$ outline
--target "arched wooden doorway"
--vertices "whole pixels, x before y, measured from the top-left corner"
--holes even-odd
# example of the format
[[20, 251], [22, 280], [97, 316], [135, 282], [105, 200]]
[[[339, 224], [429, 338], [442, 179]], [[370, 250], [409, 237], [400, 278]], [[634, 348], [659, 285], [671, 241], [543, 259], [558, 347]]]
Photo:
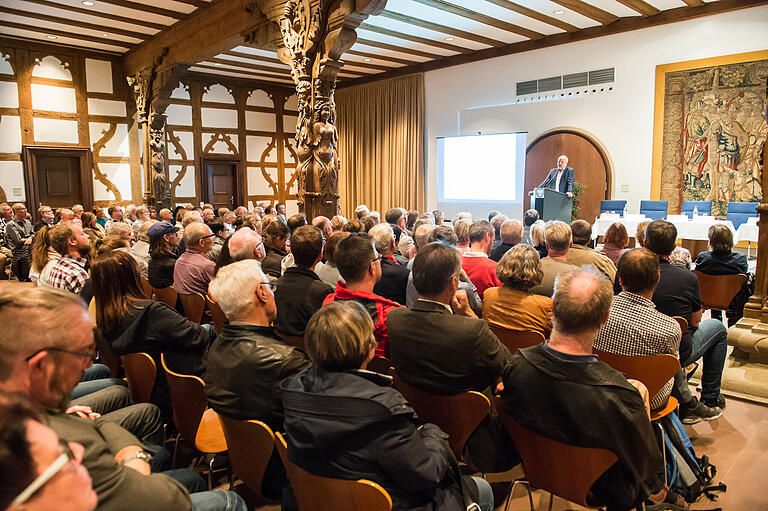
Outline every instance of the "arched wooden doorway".
[[[545, 179], [550, 169], [556, 166], [556, 158], [563, 153], [569, 157], [569, 165], [575, 169], [575, 180], [583, 185], [580, 201], [581, 208], [578, 217], [592, 223], [599, 214], [601, 200], [608, 199], [611, 182], [611, 169], [607, 158], [597, 143], [584, 134], [571, 130], [556, 130], [540, 136], [529, 145], [526, 152], [525, 181], [525, 191], [531, 190]], [[526, 193], [525, 208], [530, 208], [530, 198]]]

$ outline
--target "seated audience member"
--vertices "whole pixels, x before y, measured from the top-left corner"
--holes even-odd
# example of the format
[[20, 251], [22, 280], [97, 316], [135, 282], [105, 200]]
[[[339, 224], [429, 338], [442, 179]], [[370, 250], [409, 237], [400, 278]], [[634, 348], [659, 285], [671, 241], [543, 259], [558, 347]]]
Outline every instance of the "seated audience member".
[[150, 220], [150, 215], [149, 208], [144, 205], [139, 205], [135, 210], [136, 217], [137, 219], [133, 222], [132, 226], [134, 237], [138, 237], [138, 233], [140, 229], [144, 222]]
[[[745, 254], [733, 252], [733, 233], [725, 224], [714, 224], [708, 228], [709, 250], [698, 254], [695, 269], [709, 275], [731, 275], [748, 273], [748, 260]], [[743, 316], [743, 300], [734, 299], [727, 313], [729, 326]], [[722, 320], [722, 311], [712, 310], [710, 316], [714, 319]]]
[[520, 244], [522, 238], [523, 226], [519, 220], [505, 220], [500, 227], [500, 243], [494, 247], [489, 258], [494, 261], [499, 262], [503, 256], [508, 250], [517, 245]]
[[30, 280], [38, 285], [43, 285], [48, 286], [48, 279], [52, 268], [55, 263], [61, 256], [58, 252], [51, 247], [50, 238], [52, 228], [42, 227], [36, 235], [33, 242], [31, 251]]
[[203, 223], [201, 215], [198, 211], [194, 211], [190, 210], [183, 214], [183, 218], [181, 224], [181, 228], [179, 232], [179, 235], [181, 239], [179, 244], [177, 248], [177, 253], [180, 257], [186, 250], [186, 244], [184, 238], [184, 232], [186, 228], [190, 225], [197, 223]]
[[186, 250], [177, 260], [174, 266], [174, 278], [173, 287], [179, 294], [206, 294], [209, 282], [213, 275], [215, 263], [208, 258], [207, 254], [213, 247], [213, 234], [208, 226], [201, 222], [190, 223], [185, 229], [184, 238]]
[[39, 281], [40, 285], [48, 287], [62, 289], [77, 294], [82, 290], [89, 276], [85, 268], [90, 250], [90, 242], [79, 223], [65, 223], [53, 227], [50, 232], [50, 239], [51, 247], [61, 256], [53, 264], [45, 281]]
[[497, 212], [492, 212], [495, 213], [493, 217], [489, 218], [489, 220], [494, 228], [494, 242], [491, 251], [492, 252], [502, 244], [501, 233], [501, 225], [507, 220], [506, 216], [502, 214]]
[[549, 254], [546, 244], [546, 239], [545, 232], [546, 224], [543, 220], [538, 220], [530, 227], [530, 236], [531, 244], [537, 251], [541, 259], [546, 258]]
[[650, 220], [639, 223], [637, 227], [636, 232], [636, 243], [638, 247], [645, 247], [645, 232], [647, 227], [651, 222]]
[[359, 220], [368, 215], [370, 211], [367, 205], [361, 204], [356, 207], [354, 211], [356, 218]]
[[63, 208], [58, 211], [58, 215], [57, 223], [65, 223], [70, 222], [76, 218], [78, 218], [73, 210], [67, 208]]
[[407, 210], [400, 208], [406, 220], [406, 233], [410, 234], [415, 228], [415, 223], [419, 216], [419, 212], [416, 210]]
[[650, 222], [645, 232], [645, 247], [655, 253], [659, 257], [660, 269], [660, 277], [652, 298], [658, 311], [669, 316], [681, 316], [688, 321], [689, 328], [683, 334], [680, 344], [680, 361], [683, 368], [703, 358], [703, 365], [701, 402], [691, 395], [684, 369], [678, 372], [673, 393], [680, 403], [680, 417], [684, 423], [691, 424], [704, 420], [712, 420], [722, 416], [721, 408], [725, 406], [725, 400], [720, 391], [720, 387], [727, 349], [727, 330], [721, 321], [711, 319], [702, 321], [702, 302], [698, 280], [693, 273], [681, 267], [670, 264], [669, 257], [674, 249], [678, 231], [672, 223], [662, 220]]
[[462, 219], [453, 223], [454, 230], [457, 237], [457, 248], [461, 257], [464, 253], [468, 249], [469, 243], [469, 230], [472, 224], [472, 220]]
[[34, 232], [38, 232], [42, 227], [51, 227], [54, 222], [54, 215], [52, 210], [50, 206], [40, 206], [38, 209], [38, 214], [39, 220], [33, 225]]
[[[466, 272], [462, 269], [460, 273], [460, 279], [457, 290], [466, 292], [469, 305], [472, 310], [478, 317], [482, 317], [482, 302], [477, 292], [477, 289], [467, 276]], [[427, 241], [430, 243], [437, 241], [452, 247], [456, 248], [457, 240], [457, 236], [450, 227], [444, 226], [438, 226], [430, 234]], [[406, 305], [412, 309], [418, 299], [418, 292], [413, 282], [413, 273], [409, 272], [406, 296]]]
[[629, 237], [625, 226], [619, 222], [615, 222], [608, 227], [604, 236], [604, 243], [596, 248], [597, 251], [605, 255], [616, 265], [618, 265], [618, 261], [621, 256], [628, 251]]
[[[96, 322], [104, 340], [117, 355], [145, 352], [152, 356], [157, 367], [161, 367], [160, 355], [164, 352], [169, 368], [180, 373], [201, 376], [203, 372], [203, 354], [215, 335], [210, 325], [202, 325], [192, 322], [164, 303], [148, 300], [144, 296], [135, 261], [122, 252], [114, 251], [95, 258], [92, 264], [92, 280], [96, 309]], [[170, 398], [162, 371], [157, 371], [155, 387], [153, 393], [152, 402], [157, 405], [168, 415], [170, 408]]]
[[434, 210], [432, 213], [435, 223], [436, 227], [443, 225], [445, 215], [443, 211], [441, 210]]
[[324, 239], [327, 240], [333, 231], [330, 220], [324, 216], [318, 216], [312, 219], [312, 225], [320, 229]]
[[[248, 259], [254, 259], [260, 262], [263, 261], [266, 255], [262, 238], [257, 232], [250, 229], [240, 229], [228, 238], [228, 252], [232, 262]], [[222, 264], [217, 267], [225, 266]]]
[[162, 208], [158, 213], [158, 221], [171, 223], [174, 219], [173, 214], [168, 208]]
[[481, 299], [486, 289], [502, 285], [496, 275], [496, 267], [497, 263], [488, 257], [494, 240], [494, 230], [489, 221], [481, 220], [473, 223], [469, 231], [469, 238], [470, 244], [468, 248], [463, 254], [461, 260], [462, 267], [478, 290]]
[[539, 214], [537, 210], [533, 209], [525, 210], [523, 221], [523, 225], [524, 225], [522, 237], [521, 244], [529, 245], [533, 245], [530, 235], [531, 226], [539, 220]]
[[81, 218], [81, 216], [84, 211], [84, 207], [80, 204], [76, 204], [72, 206], [72, 210], [74, 215], [74, 218]]
[[322, 234], [318, 228], [310, 225], [304, 225], [293, 232], [291, 239], [291, 253], [294, 259], [295, 265], [286, 269], [284, 274], [276, 282], [275, 300], [277, 307], [276, 327], [279, 332], [292, 336], [302, 336], [310, 317], [321, 307], [326, 296], [334, 292], [334, 287], [322, 281], [314, 271], [315, 266], [319, 263], [322, 257], [323, 243]]
[[567, 262], [566, 256], [572, 244], [572, 235], [570, 226], [563, 222], [559, 221], [555, 221], [547, 225], [545, 232], [546, 244], [549, 255], [540, 261], [543, 274], [541, 283], [530, 290], [534, 293], [552, 298], [556, 278], [563, 272], [574, 270], [575, 266]]
[[287, 254], [286, 247], [289, 239], [290, 233], [288, 226], [283, 222], [279, 220], [275, 220], [266, 227], [265, 245], [266, 249], [266, 255], [261, 263], [264, 271], [267, 275], [276, 279], [280, 276], [282, 271], [281, 264], [282, 260]]
[[227, 210], [221, 218], [223, 223], [224, 231], [223, 238], [227, 237], [233, 233], [235, 229], [233, 225], [238, 216], [232, 211]]
[[435, 228], [434, 224], [427, 221], [417, 220], [413, 233], [413, 238], [414, 242], [411, 250], [410, 257], [407, 267], [410, 271], [412, 268], [413, 260], [418, 251], [428, 243], [429, 236]]
[[[243, 511], [247, 508], [241, 498], [233, 492], [204, 492], [190, 496], [180, 481], [199, 491], [206, 485], [193, 471], [175, 470], [167, 475], [152, 473], [146, 448], [136, 437], [116, 424], [94, 414], [85, 414], [85, 419], [66, 412], [71, 391], [91, 362], [94, 346], [92, 323], [85, 306], [79, 298], [62, 291], [38, 288], [24, 288], [11, 293], [0, 293], [0, 323], [6, 325], [6, 333], [17, 341], [11, 345], [0, 344], [0, 391], [20, 392], [47, 409], [49, 425], [63, 442], [79, 443], [84, 449], [82, 463], [88, 471], [98, 498], [98, 510], [103, 511], [214, 511]], [[133, 259], [123, 254], [116, 253], [130, 263]]]
[[385, 221], [390, 225], [399, 227], [401, 232], [397, 247], [397, 251], [406, 258], [408, 257], [413, 246], [413, 239], [406, 231], [406, 216], [401, 208], [390, 208], [385, 214]]
[[377, 224], [372, 216], [368, 215], [368, 216], [363, 217], [360, 221], [363, 226], [363, 232], [368, 232]]
[[[307, 221], [303, 214], [296, 214], [287, 219], [287, 223], [291, 236], [299, 228], [307, 225]], [[288, 253], [281, 261], [280, 266], [280, 275], [283, 275], [287, 269], [295, 265], [293, 254], [289, 250]]]
[[336, 264], [335, 253], [338, 242], [350, 235], [348, 232], [334, 231], [331, 235], [326, 238], [323, 253], [324, 261], [319, 262], [316, 266], [315, 271], [322, 281], [330, 285], [335, 288], [338, 282], [344, 282]]
[[[485, 321], [478, 319], [469, 307], [465, 293], [457, 292], [461, 263], [456, 249], [435, 241], [424, 247], [415, 258], [413, 277], [420, 298], [413, 307], [392, 310], [386, 321], [389, 334], [390, 357], [401, 380], [431, 393], [451, 395], [471, 390], [484, 392], [488, 395], [495, 390], [503, 368], [510, 356], [509, 352], [489, 329]], [[516, 458], [505, 433], [488, 417], [468, 440], [465, 456], [465, 461], [476, 470], [484, 472], [500, 472], [512, 467]]]
[[216, 214], [215, 213], [213, 209], [211, 208], [205, 207], [207, 208], [204, 208], [201, 214], [202, 221], [207, 224], [213, 221]]
[[[159, 222], [151, 219], [143, 222], [136, 236], [136, 243], [131, 248], [131, 254], [138, 260], [142, 261], [139, 267], [148, 270], [148, 265], [151, 258], [150, 253], [150, 246], [148, 232], [152, 225], [153, 225]], [[147, 278], [147, 274], [142, 274], [143, 277]]]
[[611, 283], [591, 267], [559, 276], [553, 304], [553, 330], [548, 342], [521, 350], [513, 355], [504, 372], [502, 396], [505, 412], [525, 428], [562, 443], [584, 447], [608, 449], [619, 458], [592, 486], [587, 502], [593, 506], [606, 506], [610, 509], [623, 510], [635, 508], [653, 493], [653, 503], [660, 503], [667, 494], [657, 475], [662, 469], [662, 457], [651, 426], [645, 404], [638, 390], [620, 373], [598, 359], [592, 352], [593, 341], [600, 327], [608, 318], [612, 294]]
[[11, 511], [50, 511], [93, 511], [97, 504], [97, 494], [93, 491], [91, 478], [82, 463], [84, 450], [81, 444], [61, 442], [56, 433], [47, 426], [44, 413], [25, 397], [15, 393], [0, 393], [0, 479], [3, 483], [0, 487], [0, 509]]
[[[286, 439], [290, 459], [302, 468], [318, 476], [355, 480], [363, 478], [379, 483], [390, 495], [394, 510], [437, 509], [444, 511], [464, 511], [467, 507], [462, 498], [460, 481], [450, 479], [450, 456], [444, 433], [432, 423], [419, 428], [415, 412], [400, 394], [389, 386], [391, 378], [364, 370], [374, 355], [373, 325], [366, 310], [357, 303], [334, 303], [322, 309], [311, 319], [306, 332], [306, 347], [313, 364], [309, 369], [284, 380], [281, 385], [285, 414]], [[490, 511], [494, 508], [490, 485], [482, 479], [472, 478], [463, 482], [469, 497], [480, 505], [481, 511]], [[283, 509], [296, 509], [291, 492], [285, 492], [283, 502]]]
[[552, 302], [551, 298], [531, 293], [531, 289], [541, 283], [543, 275], [538, 254], [532, 246], [520, 245], [508, 250], [497, 265], [496, 273], [503, 286], [487, 289], [483, 301], [483, 318], [490, 324], [513, 330], [539, 332], [547, 339], [551, 330]]
[[[678, 357], [681, 334], [679, 325], [674, 319], [656, 310], [655, 306], [651, 300], [659, 277], [659, 265], [658, 256], [649, 250], [640, 248], [629, 251], [620, 258], [617, 270], [617, 278], [622, 288], [622, 292], [613, 297], [609, 318], [599, 331], [594, 343], [595, 348], [611, 353], [630, 356], [641, 356], [661, 354], [670, 354]], [[650, 401], [650, 408], [655, 410], [666, 405], [674, 384], [674, 377]]]
[[338, 242], [336, 247], [335, 258], [339, 272], [343, 280], [338, 282], [334, 293], [328, 295], [324, 300], [323, 305], [338, 301], [352, 300], [361, 304], [370, 315], [374, 323], [374, 334], [377, 342], [376, 355], [385, 357], [389, 355], [386, 320], [389, 313], [402, 305], [375, 294], [373, 290], [381, 275], [381, 256], [377, 253], [373, 244], [373, 239], [368, 233], [353, 233]]
[[126, 246], [130, 247], [134, 240], [133, 230], [130, 225], [124, 222], [114, 222], [110, 224], [106, 230], [106, 234], [109, 236], [117, 236], [121, 238], [126, 242]]
[[82, 227], [84, 231], [89, 238], [92, 245], [96, 243], [98, 240], [103, 239], [106, 235], [105, 230], [97, 223], [95, 215], [89, 212], [84, 212], [81, 218]]
[[615, 280], [616, 268], [613, 262], [605, 255], [593, 249], [588, 246], [591, 240], [591, 226], [586, 220], [576, 220], [571, 223], [572, 237], [572, 244], [566, 256], [567, 262], [576, 266], [591, 265], [606, 276], [612, 282]]
[[382, 257], [381, 262], [381, 278], [374, 287], [373, 292], [401, 305], [405, 305], [406, 301], [406, 290], [410, 273], [407, 267], [401, 265], [395, 260], [394, 256], [396, 248], [392, 227], [387, 223], [382, 223], [374, 226], [368, 233], [373, 237], [376, 250]]
[[364, 227], [361, 222], [357, 219], [352, 219], [345, 224], [342, 228], [342, 231], [351, 233], [364, 232]]
[[276, 303], [268, 280], [256, 260], [243, 260], [231, 264], [221, 269], [210, 285], [211, 294], [229, 320], [206, 354], [205, 389], [210, 404], [218, 414], [241, 420], [257, 419], [265, 422], [274, 430], [283, 431], [283, 412], [279, 386], [280, 381], [309, 366], [309, 362], [304, 353], [284, 344], [270, 325], [277, 315]]
[[347, 219], [341, 215], [335, 215], [331, 220], [331, 227], [334, 232], [341, 232], [343, 227], [347, 223]]
[[208, 226], [213, 234], [213, 246], [207, 254], [208, 258], [215, 263], [218, 259], [219, 255], [228, 235], [225, 226], [222, 222], [212, 221], [207, 223]]
[[686, 270], [690, 270], [692, 263], [692, 258], [691, 254], [689, 250], [685, 248], [680, 246], [676, 246], [672, 252], [669, 257], [669, 262], [673, 265], [678, 266]]
[[150, 260], [148, 264], [148, 279], [150, 284], [153, 288], [160, 289], [166, 288], [173, 285], [174, 268], [177, 258], [175, 250], [179, 242], [178, 232], [180, 228], [168, 222], [158, 222], [150, 227], [147, 233], [148, 238], [150, 241]]

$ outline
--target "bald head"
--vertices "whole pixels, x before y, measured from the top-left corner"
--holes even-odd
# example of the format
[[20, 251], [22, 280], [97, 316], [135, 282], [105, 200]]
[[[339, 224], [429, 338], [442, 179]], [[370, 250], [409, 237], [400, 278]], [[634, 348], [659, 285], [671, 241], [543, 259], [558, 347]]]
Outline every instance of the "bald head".
[[[580, 269], [576, 269], [560, 274], [556, 280], [553, 301], [553, 326], [559, 333], [574, 336], [597, 331], [607, 319], [613, 295], [612, 284], [603, 276], [598, 274], [592, 267], [585, 266]], [[594, 339], [593, 335], [589, 339], [590, 347]]]
[[506, 244], [515, 245], [519, 244], [522, 240], [523, 226], [519, 220], [507, 220], [501, 224], [500, 232], [502, 243]]
[[312, 225], [320, 229], [323, 234], [323, 237], [327, 239], [333, 231], [332, 229], [331, 222], [327, 217], [323, 216], [316, 216], [312, 221]]
[[414, 232], [414, 242], [417, 249], [418, 250], [423, 247], [428, 243], [428, 239], [431, 232], [435, 229], [435, 225], [429, 223], [420, 225]]
[[249, 229], [239, 229], [229, 237], [228, 248], [233, 261], [238, 261], [248, 259], [254, 259], [261, 261], [265, 258], [265, 253], [262, 238], [256, 231]]

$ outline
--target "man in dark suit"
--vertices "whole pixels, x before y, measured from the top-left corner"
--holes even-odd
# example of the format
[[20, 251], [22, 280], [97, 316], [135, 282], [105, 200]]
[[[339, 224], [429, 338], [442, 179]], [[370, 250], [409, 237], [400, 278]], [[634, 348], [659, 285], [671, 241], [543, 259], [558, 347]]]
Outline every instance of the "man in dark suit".
[[[413, 281], [420, 298], [411, 308], [394, 309], [389, 313], [386, 321], [390, 347], [390, 356], [400, 379], [406, 383], [436, 394], [451, 395], [473, 390], [488, 394], [497, 388], [503, 368], [511, 357], [506, 347], [502, 345], [483, 320], [477, 318], [469, 306], [465, 292], [457, 292], [461, 265], [457, 250], [438, 241], [424, 246], [415, 257], [413, 269]], [[496, 422], [496, 415], [492, 412], [493, 417], [485, 419], [469, 438], [465, 451], [465, 461], [476, 470], [484, 472], [500, 472], [510, 469], [518, 458], [508, 437]]]
[[557, 166], [549, 171], [547, 178], [536, 188], [549, 188], [564, 193], [569, 197], [573, 197], [574, 182], [575, 178], [574, 173], [574, 169], [568, 166], [568, 157], [565, 155], [560, 155], [557, 160]]

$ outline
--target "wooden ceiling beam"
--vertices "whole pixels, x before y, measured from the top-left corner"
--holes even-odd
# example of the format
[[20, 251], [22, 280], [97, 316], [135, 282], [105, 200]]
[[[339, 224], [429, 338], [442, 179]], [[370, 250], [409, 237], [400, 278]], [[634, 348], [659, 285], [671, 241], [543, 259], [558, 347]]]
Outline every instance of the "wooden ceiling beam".
[[768, 0], [721, 0], [714, 2], [708, 2], [696, 7], [681, 7], [663, 11], [653, 16], [624, 17], [609, 25], [592, 27], [569, 33], [552, 34], [543, 39], [518, 42], [503, 47], [480, 50], [471, 54], [456, 55], [398, 68], [391, 71], [347, 81], [339, 84], [339, 88], [343, 88], [423, 72], [455, 66], [502, 56], [520, 53], [580, 41], [688, 20], [715, 14], [768, 4]]
[[[391, 66], [387, 66], [354, 60], [344, 60], [344, 66], [340, 71], [350, 71], [346, 66], [350, 66], [361, 67], [367, 69], [372, 69], [378, 71], [389, 71], [394, 68]], [[346, 54], [350, 52], [346, 52]]]
[[192, 80], [217, 83], [238, 85], [254, 89], [261, 88], [277, 89], [290, 95], [295, 93], [295, 89], [293, 84], [288, 85], [280, 82], [270, 82], [266, 80], [262, 80], [214, 74], [197, 71], [189, 71], [187, 77]]
[[28, 3], [64, 10], [67, 14], [76, 13], [95, 17], [105, 19], [141, 26], [158, 30], [164, 30], [169, 26], [162, 24], [139, 19], [126, 17], [97, 11], [92, 9], [60, 4], [49, 0], [23, 0]]
[[681, 0], [689, 6], [694, 7], [699, 6], [704, 4], [704, 1], [702, 0]]
[[618, 20], [619, 18], [611, 13], [580, 0], [550, 0], [581, 15], [594, 20], [603, 25], [607, 25]]
[[278, 74], [290, 77], [290, 70], [287, 66], [282, 68], [272, 67], [232, 60], [219, 58], [214, 57], [205, 60], [209, 62], [218, 63], [223, 65], [232, 66], [261, 71]]
[[162, 8], [149, 4], [141, 3], [128, 0], [98, 0], [99, 2], [119, 7], [123, 7], [141, 12], [146, 12], [167, 17], [178, 20], [184, 20], [188, 15], [182, 12]]
[[441, 55], [423, 51], [395, 45], [371, 40], [366, 39], [362, 39], [358, 37], [356, 43], [402, 53], [410, 54], [431, 59], [438, 59], [444, 56]]
[[388, 36], [406, 40], [424, 45], [431, 46], [458, 53], [469, 53], [473, 51], [472, 49], [456, 45], [421, 37], [403, 33], [369, 24], [364, 22], [359, 25], [359, 29], [373, 32]]
[[232, 48], [232, 50], [224, 52], [221, 54], [242, 58], [248, 58], [252, 60], [256, 60], [264, 62], [275, 63], [279, 64], [288, 68], [286, 64], [275, 58], [238, 51]]
[[148, 39], [152, 37], [150, 34], [142, 33], [103, 25], [99, 25], [76, 20], [38, 13], [33, 11], [26, 11], [9, 8], [4, 8], [4, 13], [20, 16], [67, 25], [80, 28], [99, 31], [105, 33], [117, 34], [142, 40]]
[[416, 63], [416, 61], [393, 57], [387, 55], [383, 55], [372, 53], [368, 53], [360, 51], [354, 50], [348, 50], [346, 53], [353, 55], [360, 56], [366, 58], [376, 59], [395, 63], [403, 65], [410, 65]]
[[247, 69], [231, 69], [200, 63], [196, 63], [190, 67], [209, 70], [216, 72], [229, 72], [252, 76], [256, 76], [267, 79], [282, 79], [292, 81], [290, 74], [280, 75], [281, 74], [276, 75], [269, 73], [255, 71], [251, 71]]
[[538, 11], [531, 9], [509, 0], [485, 0], [488, 2], [507, 9], [517, 13], [561, 29], [567, 32], [573, 32], [579, 30], [579, 28], [564, 21], [544, 14]]
[[530, 39], [538, 39], [544, 37], [544, 35], [535, 31], [485, 15], [469, 9], [452, 4], [443, 0], [412, 0], [421, 4], [469, 19], [484, 24], [496, 27], [496, 28], [517, 34]]
[[661, 11], [643, 0], [615, 0], [620, 3], [644, 16], [652, 16], [657, 14]]
[[398, 21], [440, 33], [454, 36], [469, 40], [490, 46], [502, 46], [508, 43], [487, 37], [457, 29], [443, 25], [391, 11], [386, 10], [378, 16]]
[[0, 21], [0, 28], [5, 27], [20, 29], [37, 33], [48, 34], [63, 37], [104, 44], [129, 49], [137, 47], [137, 44], [122, 41], [109, 38], [90, 36], [62, 30], [6, 21]]

